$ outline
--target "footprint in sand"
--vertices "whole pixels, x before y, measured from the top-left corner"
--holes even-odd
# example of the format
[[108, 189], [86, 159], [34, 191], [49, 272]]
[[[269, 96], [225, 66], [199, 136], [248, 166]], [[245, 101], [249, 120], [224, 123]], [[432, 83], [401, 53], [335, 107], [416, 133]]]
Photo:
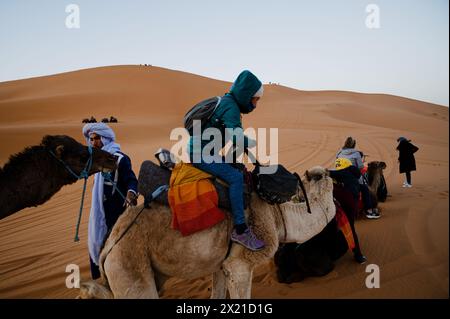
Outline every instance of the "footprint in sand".
[[441, 192], [439, 194], [441, 199], [447, 199], [448, 197], [448, 193], [450, 192], [446, 191]]

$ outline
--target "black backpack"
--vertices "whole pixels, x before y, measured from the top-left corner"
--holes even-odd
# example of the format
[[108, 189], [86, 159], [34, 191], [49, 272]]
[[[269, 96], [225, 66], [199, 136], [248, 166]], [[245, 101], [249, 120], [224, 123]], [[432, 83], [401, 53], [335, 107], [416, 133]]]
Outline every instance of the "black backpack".
[[256, 167], [252, 173], [254, 178], [255, 192], [264, 200], [270, 204], [280, 204], [291, 200], [291, 199], [297, 192], [299, 184], [298, 178], [281, 165], [277, 165], [276, 171], [272, 174], [260, 174], [260, 165], [256, 165]]
[[209, 98], [200, 102], [193, 107], [185, 114], [184, 119], [184, 126], [188, 131], [191, 136], [193, 135], [194, 124], [194, 120], [199, 120], [202, 128], [204, 127], [212, 116], [215, 111], [220, 103], [221, 97], [217, 96], [215, 97]]

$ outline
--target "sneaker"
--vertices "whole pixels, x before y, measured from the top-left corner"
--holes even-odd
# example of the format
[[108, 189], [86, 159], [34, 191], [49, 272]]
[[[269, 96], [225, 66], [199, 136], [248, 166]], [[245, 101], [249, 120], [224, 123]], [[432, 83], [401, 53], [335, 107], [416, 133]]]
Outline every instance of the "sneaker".
[[401, 186], [404, 188], [410, 188], [413, 186], [411, 185], [413, 184], [405, 183]]
[[264, 241], [258, 239], [249, 226], [242, 234], [237, 234], [236, 230], [234, 229], [231, 236], [231, 240], [240, 244], [249, 249], [253, 251], [257, 251], [262, 249], [265, 245]]
[[365, 264], [367, 260], [367, 258], [363, 255], [359, 253], [360, 254], [355, 254], [354, 257], [355, 261], [360, 264]]
[[370, 219], [376, 219], [380, 218], [380, 213], [379, 215], [378, 209], [374, 208], [376, 209], [369, 209], [366, 213], [366, 217]]

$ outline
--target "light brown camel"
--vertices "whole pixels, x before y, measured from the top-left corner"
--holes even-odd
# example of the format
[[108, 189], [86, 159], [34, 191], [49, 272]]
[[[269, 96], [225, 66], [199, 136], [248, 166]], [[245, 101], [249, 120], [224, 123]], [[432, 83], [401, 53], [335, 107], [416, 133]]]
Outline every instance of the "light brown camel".
[[335, 215], [332, 191], [332, 182], [326, 169], [319, 167], [314, 167], [306, 173], [305, 187], [310, 203], [312, 214], [307, 213], [306, 203], [288, 203], [272, 206], [261, 200], [257, 195], [253, 194], [250, 207], [246, 212], [248, 220], [258, 237], [264, 239], [266, 246], [262, 251], [253, 252], [234, 242], [228, 255], [232, 225], [230, 217], [213, 227], [184, 237], [177, 231], [170, 229], [171, 215], [170, 208], [154, 202], [149, 209], [144, 209], [136, 219], [143, 206], [129, 208], [118, 220], [105, 244], [100, 257], [101, 279], [97, 282], [93, 281], [81, 283], [80, 298], [158, 298], [164, 283], [169, 277], [192, 279], [213, 274], [212, 298], [225, 298], [227, 289], [231, 298], [251, 298], [252, 273], [255, 266], [271, 259], [277, 250], [280, 242], [304, 242], [320, 232]]
[[[13, 155], [0, 171], [0, 220], [24, 208], [35, 206], [45, 203], [63, 186], [77, 181], [61, 163], [65, 162], [77, 175], [83, 170], [89, 158], [88, 147], [81, 144], [71, 137], [63, 135], [52, 136], [46, 135], [40, 145], [28, 147], [20, 153]], [[112, 171], [116, 166], [116, 158], [107, 152], [93, 148], [92, 159], [92, 165], [88, 175], [101, 171]]]

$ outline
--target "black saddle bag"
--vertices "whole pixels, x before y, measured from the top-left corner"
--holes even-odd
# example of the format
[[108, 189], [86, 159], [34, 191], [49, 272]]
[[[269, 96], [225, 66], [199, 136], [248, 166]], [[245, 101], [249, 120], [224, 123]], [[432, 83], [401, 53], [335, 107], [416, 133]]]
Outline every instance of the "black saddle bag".
[[281, 165], [276, 165], [276, 171], [271, 174], [261, 174], [259, 165], [256, 166], [252, 173], [253, 175], [253, 184], [258, 195], [264, 200], [270, 204], [280, 204], [289, 201], [297, 192], [299, 184], [298, 178]]

